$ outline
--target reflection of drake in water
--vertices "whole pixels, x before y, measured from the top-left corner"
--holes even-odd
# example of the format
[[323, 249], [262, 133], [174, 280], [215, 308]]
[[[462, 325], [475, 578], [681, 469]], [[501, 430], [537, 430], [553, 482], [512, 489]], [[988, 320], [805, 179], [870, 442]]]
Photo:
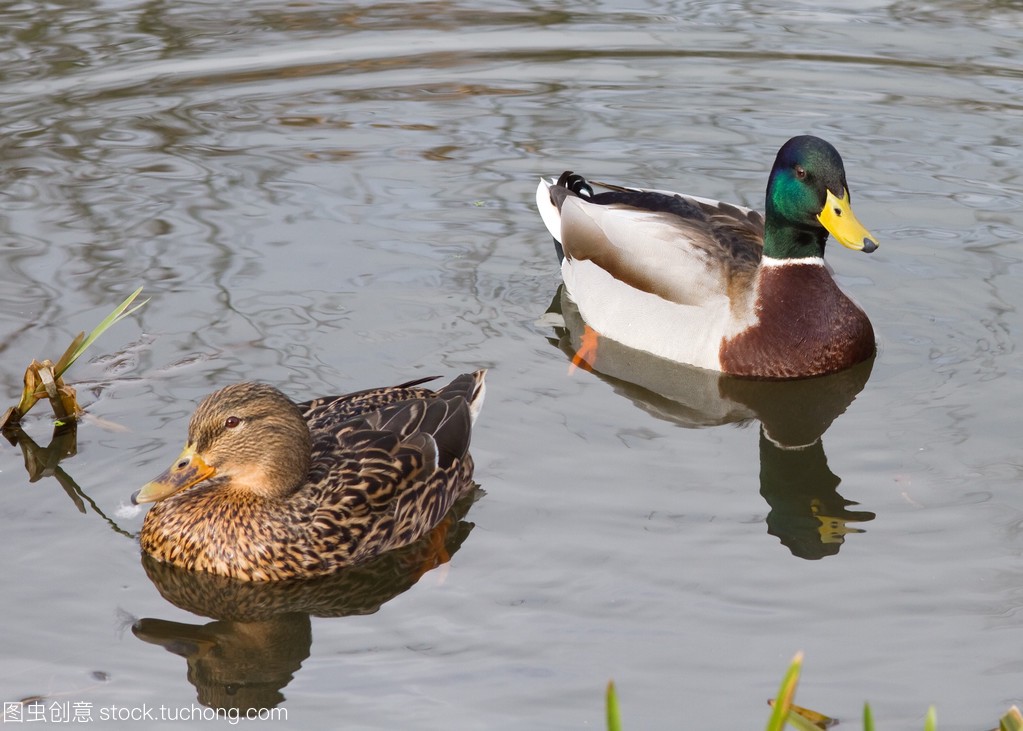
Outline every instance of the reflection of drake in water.
[[690, 428], [760, 420], [761, 493], [772, 509], [767, 517], [768, 532], [778, 537], [796, 556], [813, 560], [837, 553], [847, 533], [862, 532], [848, 524], [873, 520], [873, 512], [847, 510], [851, 503], [836, 492], [840, 479], [829, 470], [821, 438], [836, 417], [843, 413], [868, 381], [874, 358], [836, 374], [812, 379], [781, 381], [764, 381], [735, 378], [712, 371], [680, 365], [593, 335], [585, 326], [576, 307], [561, 286], [544, 319], [555, 326], [557, 337], [551, 341], [574, 359], [585, 337], [597, 339], [596, 359], [582, 364], [642, 409], [662, 419]]
[[772, 441], [762, 428], [760, 437], [761, 483], [761, 494], [772, 508], [766, 519], [769, 534], [777, 537], [796, 556], [807, 559], [817, 559], [837, 554], [846, 534], [864, 532], [848, 524], [869, 521], [876, 517], [873, 512], [848, 510], [848, 506], [857, 504], [844, 498], [836, 491], [841, 480], [829, 469], [821, 438], [804, 447], [785, 448]]
[[462, 498], [440, 524], [418, 542], [323, 578], [274, 582], [247, 582], [215, 575], [184, 570], [143, 555], [143, 568], [165, 599], [182, 609], [217, 620], [204, 624], [189, 624], [149, 618], [137, 619], [132, 628], [136, 636], [187, 659], [189, 681], [196, 687], [199, 703], [214, 708], [246, 710], [274, 707], [284, 700], [283, 690], [311, 652], [312, 634], [309, 616], [332, 617], [370, 614], [415, 584], [424, 573], [450, 560], [474, 527], [463, 519], [479, 493], [478, 489]]

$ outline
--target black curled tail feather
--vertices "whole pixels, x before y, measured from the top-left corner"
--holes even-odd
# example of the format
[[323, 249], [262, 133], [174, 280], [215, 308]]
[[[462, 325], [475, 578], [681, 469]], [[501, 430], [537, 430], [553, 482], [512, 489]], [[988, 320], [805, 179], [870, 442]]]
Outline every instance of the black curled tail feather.
[[592, 186], [588, 183], [584, 177], [571, 171], [565, 171], [559, 178], [555, 185], [566, 188], [582, 198], [592, 198], [594, 194]]

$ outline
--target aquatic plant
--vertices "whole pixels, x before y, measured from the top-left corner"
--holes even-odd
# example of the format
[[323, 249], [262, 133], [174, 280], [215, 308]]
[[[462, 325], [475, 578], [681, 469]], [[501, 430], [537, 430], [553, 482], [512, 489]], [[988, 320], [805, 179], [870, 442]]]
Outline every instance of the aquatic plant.
[[[802, 669], [803, 653], [798, 651], [791, 662], [780, 685], [776, 699], [769, 702], [772, 707], [772, 712], [765, 731], [783, 731], [786, 727], [802, 731], [820, 731], [838, 723], [837, 719], [831, 718], [817, 712], [795, 705], [793, 701]], [[617, 696], [613, 681], [608, 684], [606, 695], [606, 707], [608, 731], [621, 731], [622, 727], [619, 715]], [[1023, 731], [1023, 715], [1015, 705], [1000, 720], [997, 731]], [[937, 731], [936, 710], [932, 705], [928, 710], [924, 722], [924, 731]], [[876, 731], [869, 703], [865, 703], [863, 715], [863, 731]]]
[[48, 359], [41, 361], [33, 360], [25, 371], [24, 386], [19, 404], [8, 409], [0, 419], [0, 429], [17, 426], [20, 421], [39, 400], [48, 399], [58, 420], [75, 419], [83, 411], [78, 404], [75, 389], [64, 382], [62, 376], [93, 342], [109, 328], [144, 305], [149, 300], [144, 300], [129, 308], [142, 290], [140, 286], [86, 336], [84, 332], [78, 334], [55, 364]]
[[615, 688], [613, 680], [608, 682], [606, 693], [606, 711], [608, 731], [622, 731], [622, 729]]

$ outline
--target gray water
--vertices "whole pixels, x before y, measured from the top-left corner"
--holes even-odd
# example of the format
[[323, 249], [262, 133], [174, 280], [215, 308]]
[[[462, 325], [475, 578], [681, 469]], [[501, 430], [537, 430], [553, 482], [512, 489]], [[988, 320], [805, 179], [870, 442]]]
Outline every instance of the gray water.
[[[0, 404], [15, 403], [30, 359], [58, 357], [75, 332], [89, 329], [140, 284], [150, 303], [106, 334], [68, 374], [90, 416], [77, 430], [77, 453], [32, 483], [18, 448], [2, 443], [0, 699], [89, 704], [90, 710], [227, 703], [250, 690], [305, 728], [602, 728], [604, 684], [615, 678], [627, 729], [762, 728], [785, 666], [798, 649], [807, 654], [797, 702], [856, 725], [865, 699], [884, 728], [920, 728], [927, 705], [937, 704], [942, 731], [991, 728], [1009, 704], [1023, 702], [1023, 505], [1019, 432], [1023, 157], [1023, 12], [1015, 2], [957, 2], [520, 2], [418, 3], [20, 2], [4, 6], [0, 50]], [[217, 387], [246, 378], [275, 383], [297, 399], [482, 367], [493, 369], [473, 448], [483, 495], [470, 509], [450, 562], [422, 575], [404, 566], [386, 594], [353, 601], [227, 626], [167, 599], [147, 574], [132, 538], [143, 517], [124, 508], [130, 494], [178, 454], [195, 400]], [[803, 451], [777, 436], [808, 425], [783, 413], [792, 395], [755, 390], [713, 400], [718, 384], [623, 357], [596, 373], [568, 370], [571, 335], [553, 329], [544, 314], [559, 288], [555, 251], [532, 205], [537, 177], [572, 169], [599, 179], [667, 188], [761, 207], [767, 172], [781, 142], [803, 132], [825, 137], [843, 153], [857, 216], [882, 242], [871, 257], [830, 247], [838, 282], [868, 311], [880, 341], [876, 361], [849, 379], [825, 380], [797, 397], [822, 408]], [[39, 405], [25, 427], [42, 446], [50, 441], [49, 413]], [[180, 639], [153, 645], [131, 629], [139, 620]], [[60, 481], [82, 491], [80, 511]]]

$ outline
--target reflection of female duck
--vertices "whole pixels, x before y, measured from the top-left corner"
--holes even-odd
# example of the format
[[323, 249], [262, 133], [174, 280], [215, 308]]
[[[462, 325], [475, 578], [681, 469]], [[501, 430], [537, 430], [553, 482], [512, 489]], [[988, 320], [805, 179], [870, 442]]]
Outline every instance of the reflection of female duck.
[[468, 453], [471, 426], [483, 403], [484, 371], [460, 376], [436, 393], [420, 386], [421, 381], [296, 405], [271, 386], [247, 383], [226, 387], [203, 400], [190, 421], [187, 445], [172, 467], [132, 496], [136, 502], [159, 502], [146, 516], [141, 533], [141, 548], [156, 559], [181, 567], [246, 580], [276, 580], [324, 575], [417, 540], [437, 524], [460, 496], [471, 490], [472, 460]]
[[196, 688], [198, 701], [209, 708], [235, 709], [242, 714], [254, 709], [273, 708], [284, 700], [283, 689], [292, 679], [310, 653], [312, 637], [309, 615], [293, 612], [250, 623], [218, 621], [197, 625], [153, 619], [141, 619], [133, 625], [134, 635], [147, 642], [163, 646], [169, 651], [186, 658], [188, 665], [188, 679]]
[[332, 617], [369, 614], [416, 583], [424, 573], [451, 559], [474, 526], [463, 519], [479, 492], [474, 489], [457, 502], [447, 516], [427, 535], [411, 545], [379, 555], [368, 561], [320, 578], [272, 582], [250, 582], [178, 568], [144, 555], [142, 560], [146, 573], [165, 599], [184, 610], [218, 620], [204, 624], [191, 624], [148, 618], [139, 619], [131, 628], [136, 636], [187, 659], [189, 681], [196, 687], [199, 703], [216, 708], [244, 710], [277, 706], [284, 698], [282, 691], [310, 653], [312, 638], [309, 616]]
[[537, 207], [558, 245], [564, 282], [587, 323], [602, 336], [676, 362], [736, 375], [772, 378], [800, 378], [838, 371], [872, 356], [876, 347], [868, 316], [841, 292], [824, 264], [823, 255], [828, 233], [849, 248], [871, 252], [878, 244], [853, 216], [842, 158], [828, 142], [815, 137], [803, 136], [790, 139], [779, 151], [768, 181], [765, 214], [717, 201], [668, 192], [603, 185], [610, 191], [597, 194], [586, 180], [567, 171], [555, 184], [542, 180], [537, 192]]

